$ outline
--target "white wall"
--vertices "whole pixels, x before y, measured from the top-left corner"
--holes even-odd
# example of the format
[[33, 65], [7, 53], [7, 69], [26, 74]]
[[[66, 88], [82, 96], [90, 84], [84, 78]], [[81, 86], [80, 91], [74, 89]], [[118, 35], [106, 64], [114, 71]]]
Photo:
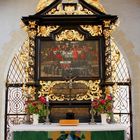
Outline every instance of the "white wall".
[[[126, 59], [128, 64], [132, 80], [132, 89], [134, 117], [134, 140], [139, 140], [140, 134], [139, 132], [140, 128], [140, 123], [139, 119], [140, 113], [140, 97], [139, 90], [140, 76], [139, 78], [140, 72], [140, 46], [139, 48], [140, 42], [140, 27], [139, 29], [140, 21], [140, 1], [138, 0], [100, 0], [101, 2], [107, 10], [107, 13], [114, 14], [119, 16], [121, 22], [120, 26], [114, 34], [115, 39]], [[3, 135], [4, 133], [4, 112], [5, 90], [5, 82], [9, 66], [14, 55], [18, 48], [20, 48], [26, 37], [26, 34], [20, 29], [19, 24], [20, 20], [22, 16], [30, 15], [34, 13], [36, 6], [39, 0], [0, 0], [0, 56], [0, 95], [1, 93], [0, 100], [0, 121], [0, 135], [0, 140], [4, 139]]]
[[139, 119], [140, 113], [140, 84], [139, 86], [140, 80], [140, 34], [140, 1], [138, 0], [100, 0], [101, 2], [104, 6], [108, 13], [115, 14], [119, 16], [120, 22], [120, 26], [117, 30], [114, 35], [114, 37], [124, 56], [128, 65], [132, 81], [132, 98], [133, 108], [134, 136], [134, 140], [139, 140], [140, 138], [140, 132], [139, 134], [140, 127], [140, 123]]
[[22, 16], [27, 16], [35, 13], [36, 6], [38, 2], [38, 0], [0, 0], [0, 121], [0, 140], [4, 140], [4, 113], [5, 95], [5, 82], [9, 66], [14, 55], [17, 50], [23, 43], [26, 37], [26, 33], [20, 29], [20, 20]]

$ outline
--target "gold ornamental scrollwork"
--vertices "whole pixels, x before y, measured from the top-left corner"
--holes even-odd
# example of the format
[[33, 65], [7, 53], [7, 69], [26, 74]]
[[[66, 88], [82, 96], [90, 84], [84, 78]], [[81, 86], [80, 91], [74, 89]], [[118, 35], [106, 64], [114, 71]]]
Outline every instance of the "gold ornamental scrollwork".
[[29, 21], [29, 27], [31, 28], [35, 28], [36, 24], [36, 21]]
[[46, 37], [50, 35], [50, 33], [58, 29], [60, 27], [58, 26], [38, 26], [38, 31], [37, 29], [38, 35], [39, 36], [41, 36]]
[[36, 22], [37, 21], [29, 21], [28, 29], [27, 32], [29, 37], [31, 38], [35, 38], [35, 37], [37, 33], [36, 28], [35, 30]]
[[[100, 85], [99, 87], [100, 81], [98, 80], [94, 81], [90, 80], [88, 81], [81, 80], [77, 81], [73, 81], [73, 84], [84, 84], [87, 88], [87, 92], [82, 94], [76, 94], [76, 96], [70, 99], [73, 100], [79, 100], [77, 101], [86, 100], [90, 100], [92, 98], [100, 98], [102, 93], [101, 89], [100, 91]], [[69, 100], [69, 98], [65, 98], [65, 94], [62, 93], [62, 94], [57, 95], [53, 93], [53, 89], [56, 85], [63, 84], [69, 84], [69, 81], [50, 81], [46, 82], [44, 81], [40, 81], [41, 88], [39, 92], [39, 94], [44, 96], [48, 95], [49, 99], [53, 101], [60, 101]]]
[[103, 23], [104, 23], [104, 27], [110, 27], [111, 25], [111, 21], [109, 20], [104, 20]]
[[84, 35], [80, 34], [78, 31], [74, 30], [64, 30], [66, 31], [62, 31], [59, 35], [56, 35], [56, 41], [65, 41], [63, 40], [74, 41], [74, 40], [83, 41], [84, 39]]
[[28, 30], [27, 33], [28, 31], [28, 36], [31, 38], [35, 38], [35, 37], [37, 33], [37, 31], [35, 30]]
[[112, 82], [113, 80], [114, 82], [117, 75], [117, 71], [116, 70], [118, 66], [118, 65], [120, 62], [121, 58], [121, 54], [117, 47], [117, 46], [113, 40], [114, 39], [109, 40], [112, 42], [110, 42], [111, 48], [111, 63], [112, 77], [111, 75]]
[[[54, 2], [56, 0], [40, 0], [37, 6], [36, 11], [37, 12], [41, 11], [42, 10]], [[98, 0], [83, 0], [86, 2], [92, 6], [93, 6], [100, 10], [100, 11], [105, 13], [104, 7], [102, 6]], [[79, 6], [79, 3], [78, 4]], [[79, 7], [78, 8], [79, 10]]]
[[36, 91], [36, 87], [32, 86], [28, 86], [25, 84], [23, 84], [22, 89], [22, 91], [25, 98], [26, 96], [26, 98], [34, 100], [35, 98]]
[[108, 81], [112, 80], [110, 81], [116, 81], [117, 74], [116, 70], [119, 65], [120, 61], [122, 58], [122, 56], [119, 50], [118, 49], [117, 45], [115, 43], [111, 37], [110, 40], [109, 46], [106, 47], [106, 54], [105, 52], [106, 59], [105, 63], [106, 67], [106, 77], [109, 77], [105, 80]]
[[48, 6], [56, 0], [40, 0], [37, 6], [36, 11], [37, 12], [41, 11], [42, 10], [46, 7]]
[[[19, 59], [21, 63], [24, 70], [24, 75], [22, 83], [23, 82], [24, 84], [24, 82], [28, 82], [29, 78], [30, 69], [29, 62], [30, 64], [29, 53], [29, 48], [30, 50], [29, 45], [29, 40], [27, 39], [24, 43], [22, 48], [22, 52], [21, 50], [19, 54]], [[20, 65], [19, 66], [20, 68]]]
[[95, 26], [97, 25], [81, 25], [81, 28], [87, 31], [93, 36], [98, 36], [102, 35], [102, 26], [100, 25]]
[[48, 15], [93, 15], [95, 14], [91, 11], [85, 8], [80, 4], [77, 4], [77, 8], [74, 7], [76, 6], [70, 6], [72, 5], [66, 6], [65, 5], [64, 9], [62, 4], [60, 4], [55, 8], [51, 9], [48, 13], [45, 14]]

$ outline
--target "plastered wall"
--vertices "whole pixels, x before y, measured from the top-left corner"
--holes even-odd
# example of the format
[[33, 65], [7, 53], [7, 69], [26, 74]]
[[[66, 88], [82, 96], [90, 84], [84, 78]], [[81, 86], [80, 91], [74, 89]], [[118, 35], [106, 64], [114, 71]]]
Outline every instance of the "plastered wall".
[[[130, 73], [130, 74], [132, 81], [132, 93], [133, 111], [134, 133], [134, 140], [139, 140], [140, 136], [139, 129], [140, 131], [140, 123], [139, 119], [140, 113], [140, 84], [139, 86], [140, 80], [140, 26], [140, 1], [138, 0], [100, 0], [101, 2], [104, 6], [107, 12], [108, 13], [118, 15], [121, 23], [119, 28], [115, 31], [114, 35], [113, 35], [118, 45], [126, 60]], [[8, 70], [13, 57], [24, 41], [26, 37], [26, 33], [20, 29], [19, 23], [22, 16], [27, 16], [35, 13], [35, 8], [39, 0], [0, 0], [0, 121], [0, 140], [4, 140], [4, 113], [5, 107], [4, 109], [5, 99], [5, 83]]]

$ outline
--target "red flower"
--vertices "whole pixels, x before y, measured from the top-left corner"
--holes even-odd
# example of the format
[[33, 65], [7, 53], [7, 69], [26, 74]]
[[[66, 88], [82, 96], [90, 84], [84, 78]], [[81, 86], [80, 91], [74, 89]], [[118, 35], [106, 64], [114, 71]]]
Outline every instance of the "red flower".
[[93, 110], [94, 113], [99, 113], [97, 114], [106, 113], [111, 114], [111, 113], [113, 109], [113, 98], [110, 94], [110, 97], [109, 95], [104, 98], [94, 99], [91, 104], [91, 106]]
[[98, 101], [97, 100], [93, 100], [92, 105], [92, 106], [97, 107], [98, 105]]
[[36, 102], [33, 102], [32, 105], [35, 106], [36, 106]]
[[106, 102], [107, 101], [103, 99], [99, 102], [102, 102], [100, 103], [104, 105]]
[[112, 97], [110, 96], [105, 97], [108, 99], [106, 100], [112, 100]]
[[45, 104], [46, 102], [46, 98], [44, 96], [40, 96], [42, 97], [39, 97], [39, 101]]

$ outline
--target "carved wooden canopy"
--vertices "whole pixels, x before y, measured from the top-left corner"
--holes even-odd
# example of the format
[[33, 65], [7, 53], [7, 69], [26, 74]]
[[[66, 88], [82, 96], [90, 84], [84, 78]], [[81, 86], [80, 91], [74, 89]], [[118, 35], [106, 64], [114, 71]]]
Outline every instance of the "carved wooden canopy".
[[[38, 5], [36, 14], [22, 17], [22, 21], [26, 27], [26, 30], [29, 36], [29, 54], [26, 54], [33, 59], [28, 59], [30, 62], [27, 63], [26, 71], [27, 73], [27, 79], [33, 79], [33, 82], [42, 86], [41, 89], [44, 88], [47, 90], [51, 88], [49, 92], [44, 91], [40, 91], [41, 94], [48, 94], [50, 99], [55, 101], [59, 101], [68, 100], [69, 96], [69, 92], [73, 93], [73, 97], [70, 98], [73, 100], [90, 100], [90, 98], [94, 96], [94, 97], [101, 96], [100, 88], [102, 90], [100, 86], [104, 84], [106, 67], [105, 69], [105, 59], [110, 56], [105, 54], [105, 49], [109, 47], [110, 43], [110, 35], [112, 30], [112, 26], [114, 25], [118, 18], [116, 15], [110, 15], [105, 13], [104, 9], [98, 0], [40, 0]], [[38, 72], [38, 68], [40, 60], [37, 55], [40, 53], [33, 51], [35, 50], [41, 50], [35, 46], [45, 39], [49, 41], [51, 40], [59, 42], [64, 41], [72, 41], [75, 43], [77, 43], [73, 41], [80, 41], [98, 40], [99, 46], [99, 57], [100, 61], [99, 64], [100, 68], [99, 72], [99, 76], [96, 77], [92, 76], [96, 79], [89, 78], [89, 77], [81, 79], [76, 78], [73, 82], [73, 87], [78, 87], [78, 89], [66, 88], [69, 86], [68, 82], [70, 79], [67, 80], [60, 77], [57, 80], [50, 77], [47, 79], [42, 79], [38, 76], [41, 72]], [[50, 81], [49, 87], [47, 88], [43, 85], [39, 84], [41, 80], [45, 82], [43, 83]], [[56, 75], [60, 76], [62, 71], [57, 67], [55, 67]], [[96, 84], [90, 84], [92, 83], [96, 83], [96, 80], [101, 81]], [[45, 69], [50, 69], [50, 67], [44, 66]], [[97, 91], [93, 92], [92, 88], [93, 89], [98, 89]], [[79, 80], [83, 80], [81, 84]], [[106, 65], [111, 65], [108, 62]], [[38, 59], [35, 63], [35, 59]], [[82, 93], [80, 89], [83, 89]], [[45, 56], [41, 58], [45, 58]], [[109, 68], [108, 75], [109, 75]], [[61, 63], [62, 66], [62, 62]]]
[[27, 17], [22, 17], [22, 21], [26, 24], [24, 25], [29, 25], [29, 22], [32, 21], [36, 21], [36, 24], [41, 25], [51, 25], [49, 24], [58, 25], [67, 25], [76, 24], [74, 25], [81, 24], [103, 24], [104, 19], [105, 20], [108, 20], [112, 22], [110, 23], [114, 23], [117, 19], [117, 16], [115, 15], [109, 15], [104, 13], [103, 8], [98, 8], [102, 6], [99, 6], [99, 2], [98, 2], [94, 0], [80, 0], [76, 2], [72, 1], [67, 3], [62, 0], [41, 0], [38, 7], [40, 7], [40, 11], [33, 15], [31, 15]]

